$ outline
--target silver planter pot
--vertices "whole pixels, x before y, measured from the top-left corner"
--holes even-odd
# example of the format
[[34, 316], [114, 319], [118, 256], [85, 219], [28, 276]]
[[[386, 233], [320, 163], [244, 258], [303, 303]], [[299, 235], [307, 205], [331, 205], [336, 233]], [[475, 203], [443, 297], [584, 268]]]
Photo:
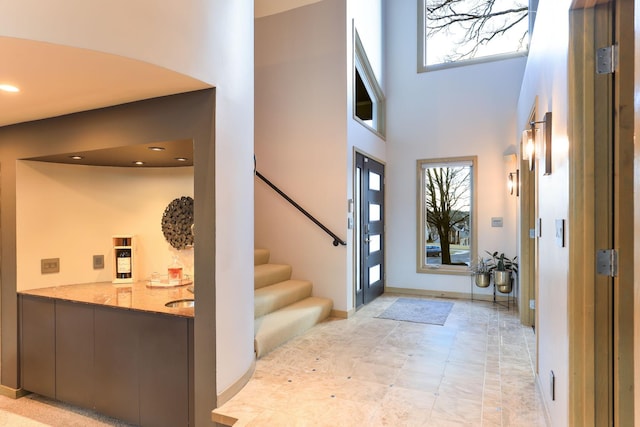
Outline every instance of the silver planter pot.
[[494, 283], [498, 291], [502, 293], [510, 293], [512, 289], [511, 271], [493, 271], [494, 279]]
[[475, 282], [477, 286], [481, 288], [485, 288], [489, 286], [490, 284], [490, 280], [491, 278], [490, 273], [479, 273], [475, 275]]

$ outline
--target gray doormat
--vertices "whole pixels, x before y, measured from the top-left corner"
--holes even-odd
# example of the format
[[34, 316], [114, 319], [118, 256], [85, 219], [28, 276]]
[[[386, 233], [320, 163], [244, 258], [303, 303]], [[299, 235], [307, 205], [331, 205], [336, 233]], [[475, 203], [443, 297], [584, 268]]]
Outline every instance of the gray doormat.
[[453, 306], [452, 302], [407, 298], [399, 298], [393, 304], [382, 313], [375, 317], [380, 318], [419, 323], [423, 323], [439, 325], [444, 325]]

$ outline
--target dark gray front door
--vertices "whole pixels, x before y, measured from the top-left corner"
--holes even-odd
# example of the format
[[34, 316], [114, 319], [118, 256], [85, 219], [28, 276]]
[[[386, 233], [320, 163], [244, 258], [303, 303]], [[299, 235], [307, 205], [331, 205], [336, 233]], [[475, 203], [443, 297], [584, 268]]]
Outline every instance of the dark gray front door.
[[385, 276], [384, 257], [385, 240], [384, 235], [385, 212], [384, 207], [384, 165], [359, 153], [356, 153], [356, 203], [354, 220], [358, 239], [357, 260], [356, 308], [371, 301], [383, 293]]

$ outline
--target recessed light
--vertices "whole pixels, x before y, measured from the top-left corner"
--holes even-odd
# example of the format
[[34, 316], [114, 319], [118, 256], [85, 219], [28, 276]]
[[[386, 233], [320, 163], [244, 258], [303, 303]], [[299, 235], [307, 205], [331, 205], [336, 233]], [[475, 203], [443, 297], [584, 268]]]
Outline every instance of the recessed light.
[[139, 165], [143, 165], [146, 164], [142, 161], [135, 161], [131, 163], [133, 163], [133, 164], [137, 165], [141, 166]]
[[78, 155], [72, 155], [68, 157], [71, 159], [76, 160], [81, 160], [85, 157]]
[[163, 151], [166, 149], [163, 147], [156, 146], [152, 146], [147, 148], [150, 150], [155, 151]]
[[179, 157], [175, 158], [175, 160], [180, 162], [184, 162], [188, 161], [188, 159], [183, 157]]
[[0, 84], [0, 90], [2, 91], [15, 93], [20, 91], [18, 87], [8, 84]]

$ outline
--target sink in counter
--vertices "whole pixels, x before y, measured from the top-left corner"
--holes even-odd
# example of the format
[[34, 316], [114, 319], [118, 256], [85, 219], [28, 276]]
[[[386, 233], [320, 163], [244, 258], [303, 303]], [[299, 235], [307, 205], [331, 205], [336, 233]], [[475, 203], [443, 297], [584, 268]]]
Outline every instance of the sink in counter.
[[181, 299], [172, 301], [166, 303], [165, 306], [171, 308], [189, 308], [194, 307], [194, 299]]

